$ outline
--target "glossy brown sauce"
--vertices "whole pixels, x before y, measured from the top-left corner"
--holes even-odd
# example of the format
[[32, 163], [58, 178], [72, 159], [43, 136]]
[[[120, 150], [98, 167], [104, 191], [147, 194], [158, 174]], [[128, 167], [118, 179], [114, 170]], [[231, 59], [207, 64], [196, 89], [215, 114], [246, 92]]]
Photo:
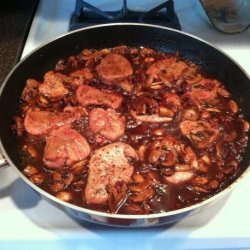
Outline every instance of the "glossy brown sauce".
[[[143, 214], [164, 212], [186, 207], [204, 200], [219, 192], [232, 182], [241, 172], [240, 164], [248, 139], [247, 134], [249, 125], [231, 95], [218, 80], [206, 76], [204, 72], [196, 65], [191, 62], [182, 59], [178, 54], [174, 55], [160, 52], [145, 48], [130, 48], [123, 45], [115, 48], [98, 51], [94, 50], [83, 50], [80, 54], [58, 62], [53, 70], [71, 79], [61, 80], [69, 92], [64, 96], [54, 100], [42, 94], [35, 88], [33, 95], [29, 93], [29, 99], [24, 94], [18, 115], [14, 117], [20, 154], [24, 174], [33, 182], [49, 193], [78, 206], [105, 212], [128, 214]], [[87, 141], [91, 149], [90, 155], [85, 159], [72, 165], [53, 169], [47, 167], [43, 162], [44, 149], [47, 135], [35, 136], [26, 132], [23, 123], [27, 110], [37, 107], [42, 111], [61, 112], [67, 106], [78, 107], [79, 103], [75, 96], [76, 90], [82, 83], [100, 90], [104, 89], [117, 93], [123, 97], [122, 104], [115, 112], [125, 117], [125, 127], [124, 134], [114, 141], [129, 144], [139, 155], [138, 159], [127, 159], [133, 167], [134, 171], [129, 183], [118, 183], [111, 187], [107, 187], [109, 198], [104, 204], [92, 204], [86, 201], [84, 194], [89, 172], [89, 162], [95, 150], [113, 143], [100, 135], [97, 140], [96, 133], [89, 128], [89, 112], [97, 107], [107, 110], [107, 105], [89, 105], [84, 107], [86, 114], [72, 123], [71, 127], [78, 131]], [[133, 74], [107, 84], [97, 73], [96, 68], [109, 53], [113, 53], [121, 55], [129, 61], [133, 69]], [[74, 80], [71, 73], [83, 68], [88, 68], [92, 75], [89, 79], [82, 79], [77, 87], [69, 82]], [[131, 114], [134, 109], [136, 117], [157, 115], [157, 119], [161, 117], [170, 118], [165, 122], [149, 122], [142, 121]], [[163, 61], [167, 65], [157, 65], [156, 73], [150, 73], [149, 67]], [[128, 88], [118, 83], [125, 79], [130, 83]], [[44, 79], [35, 79], [38, 85], [42, 83]], [[185, 133], [184, 129], [191, 130]], [[178, 102], [172, 101], [171, 97]], [[188, 128], [192, 124], [193, 128]]]

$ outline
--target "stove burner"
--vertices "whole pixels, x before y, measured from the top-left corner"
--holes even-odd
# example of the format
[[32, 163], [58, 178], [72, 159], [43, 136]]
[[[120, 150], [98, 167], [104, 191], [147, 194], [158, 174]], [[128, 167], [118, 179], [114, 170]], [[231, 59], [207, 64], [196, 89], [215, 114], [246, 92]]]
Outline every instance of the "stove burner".
[[127, 0], [123, 0], [123, 5], [121, 9], [117, 11], [103, 11], [88, 3], [82, 0], [76, 0], [74, 13], [71, 18], [70, 26], [70, 30], [75, 30], [84, 27], [92, 25], [104, 23], [123, 22], [134, 22], [154, 24], [165, 26], [176, 29], [181, 30], [181, 28], [178, 17], [175, 13], [173, 0], [168, 0], [161, 4], [146, 12], [134, 11], [129, 10], [127, 6]]

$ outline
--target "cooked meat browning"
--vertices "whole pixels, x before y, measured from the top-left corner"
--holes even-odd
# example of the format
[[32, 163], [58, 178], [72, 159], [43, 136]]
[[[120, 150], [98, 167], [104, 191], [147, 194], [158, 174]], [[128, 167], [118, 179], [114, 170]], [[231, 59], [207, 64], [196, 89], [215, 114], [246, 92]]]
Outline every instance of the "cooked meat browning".
[[175, 57], [172, 57], [167, 59], [161, 60], [159, 61], [150, 66], [146, 73], [149, 75], [153, 76], [153, 78], [161, 80], [161, 81], [170, 86], [171, 86], [172, 83], [180, 77], [182, 73], [188, 66], [185, 62], [181, 61], [177, 61]]
[[113, 186], [120, 182], [127, 184], [131, 179], [134, 169], [134, 167], [129, 163], [128, 158], [137, 159], [138, 157], [137, 153], [132, 147], [127, 144], [123, 143], [113, 143], [99, 149], [95, 151], [90, 160], [89, 165], [89, 173], [87, 181], [87, 185], [85, 189], [85, 198], [88, 203], [98, 204], [102, 204], [107, 203], [108, 197], [107, 185]]
[[94, 77], [89, 68], [85, 68], [81, 69], [74, 71], [70, 74], [71, 77], [75, 77], [82, 78], [87, 81], [91, 81], [93, 78]]
[[69, 93], [68, 89], [64, 86], [64, 79], [62, 74], [54, 72], [55, 71], [50, 71], [46, 73], [44, 77], [44, 82], [39, 85], [39, 92], [43, 95], [47, 97], [52, 100], [57, 100]]
[[100, 65], [98, 65], [96, 69], [100, 78], [103, 79], [106, 84], [111, 84], [118, 80], [120, 80], [133, 74], [133, 69], [130, 63], [124, 56], [117, 54], [113, 53], [109, 53], [107, 56], [102, 59]]
[[210, 124], [209, 122], [203, 121], [184, 121], [180, 123], [180, 129], [184, 136], [188, 137], [191, 142], [196, 146], [199, 148], [204, 148], [208, 146], [209, 144], [214, 142], [218, 139], [219, 135], [219, 131], [217, 128], [213, 128]]
[[84, 49], [77, 55], [59, 60], [54, 69], [46, 73], [43, 79], [27, 79], [21, 98], [20, 110], [13, 118], [14, 123], [12, 127], [16, 132], [24, 174], [33, 182], [59, 199], [86, 208], [110, 213], [135, 214], [159, 213], [189, 206], [204, 200], [219, 192], [232, 183], [244, 170], [241, 163], [248, 141], [249, 124], [237, 103], [219, 80], [194, 63], [184, 59], [178, 54], [169, 54], [155, 51], [149, 48], [130, 48], [124, 45], [113, 48], [106, 48], [99, 50]]
[[115, 109], [119, 108], [121, 104], [123, 99], [122, 96], [116, 93], [109, 91], [100, 90], [89, 86], [84, 84], [83, 84], [77, 89], [76, 93], [76, 97], [81, 106], [85, 107], [91, 105], [97, 105], [101, 106], [102, 105], [110, 107], [114, 109]]
[[163, 96], [163, 100], [165, 105], [173, 111], [176, 112], [180, 109], [181, 109], [181, 99], [177, 94], [171, 93], [165, 93]]
[[89, 117], [89, 125], [92, 131], [105, 137], [107, 140], [114, 141], [124, 135], [125, 125], [125, 119], [124, 117], [119, 115], [115, 110], [111, 109], [109, 109], [105, 110], [100, 108], [96, 108], [91, 111]]
[[39, 109], [29, 109], [26, 113], [24, 121], [24, 125], [27, 132], [32, 135], [44, 135], [50, 132], [54, 129], [55, 129], [64, 125], [73, 123], [75, 120], [79, 120], [80, 119], [82, 115], [82, 111], [78, 109], [74, 109], [66, 107], [64, 112], [55, 112], [43, 111]]
[[84, 68], [82, 69], [81, 69], [74, 71], [71, 73], [70, 74], [69, 80], [67, 84], [74, 88], [78, 88], [81, 84], [90, 82], [93, 78], [94, 77], [92, 73], [89, 68]]
[[197, 106], [201, 105], [201, 101], [208, 103], [212, 103], [216, 100], [219, 84], [218, 80], [210, 79], [203, 78], [198, 82], [192, 85], [191, 84], [190, 92], [187, 92], [187, 95], [191, 96], [190, 97]]
[[70, 127], [70, 124], [60, 128], [52, 131], [49, 136], [46, 137], [46, 144], [44, 150], [43, 161], [46, 166], [50, 168], [59, 168], [65, 166], [70, 166], [77, 162], [84, 160], [90, 153], [90, 149], [89, 145], [84, 137], [78, 132]]

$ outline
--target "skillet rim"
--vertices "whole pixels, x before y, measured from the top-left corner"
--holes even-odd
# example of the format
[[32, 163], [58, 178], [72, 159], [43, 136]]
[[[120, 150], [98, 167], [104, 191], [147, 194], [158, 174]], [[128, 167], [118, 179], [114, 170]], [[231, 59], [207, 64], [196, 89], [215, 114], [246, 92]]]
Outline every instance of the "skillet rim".
[[[246, 167], [243, 173], [236, 178], [232, 183], [220, 192], [215, 194], [211, 197], [205, 200], [193, 205], [179, 209], [166, 212], [157, 213], [153, 214], [135, 215], [127, 214], [113, 214], [89, 209], [74, 205], [70, 203], [61, 200], [50, 194], [42, 189], [38, 186], [31, 182], [18, 168], [12, 161], [5, 150], [4, 146], [0, 138], [0, 152], [7, 161], [8, 163], [15, 171], [21, 179], [34, 189], [37, 192], [52, 201], [68, 208], [91, 215], [96, 216], [106, 217], [107, 218], [132, 220], [137, 219], [155, 219], [164, 217], [168, 217], [188, 212], [192, 213], [206, 205], [213, 202], [222, 197], [231, 191], [250, 171], [250, 166]], [[84, 31], [90, 29], [95, 29], [112, 26], [141, 26], [165, 30], [169, 31], [193, 38], [194, 39], [207, 45], [222, 54], [226, 57], [238, 67], [247, 78], [250, 84], [250, 76], [242, 66], [233, 58], [225, 52], [216, 46], [209, 42], [201, 38], [191, 34], [185, 32], [162, 26], [158, 25], [135, 23], [113, 23], [96, 25], [90, 26], [69, 32], [63, 34], [56, 37], [55, 38], [43, 43], [30, 52], [17, 63], [9, 73], [3, 82], [0, 89], [0, 99], [5, 86], [7, 85], [10, 78], [15, 72], [18, 67], [28, 58], [32, 56], [36, 52], [44, 47], [49, 44], [72, 34]]]

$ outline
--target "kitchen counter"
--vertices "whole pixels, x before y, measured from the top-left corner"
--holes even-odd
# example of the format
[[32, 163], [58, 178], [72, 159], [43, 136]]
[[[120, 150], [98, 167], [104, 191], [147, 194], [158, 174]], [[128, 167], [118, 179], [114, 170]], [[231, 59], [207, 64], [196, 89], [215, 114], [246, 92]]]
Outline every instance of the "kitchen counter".
[[25, 43], [32, 21], [38, 2], [38, 0], [25, 0], [27, 1], [12, 0], [10, 1], [4, 0], [0, 2], [0, 85], [4, 79], [12, 68], [19, 60], [22, 54]]

